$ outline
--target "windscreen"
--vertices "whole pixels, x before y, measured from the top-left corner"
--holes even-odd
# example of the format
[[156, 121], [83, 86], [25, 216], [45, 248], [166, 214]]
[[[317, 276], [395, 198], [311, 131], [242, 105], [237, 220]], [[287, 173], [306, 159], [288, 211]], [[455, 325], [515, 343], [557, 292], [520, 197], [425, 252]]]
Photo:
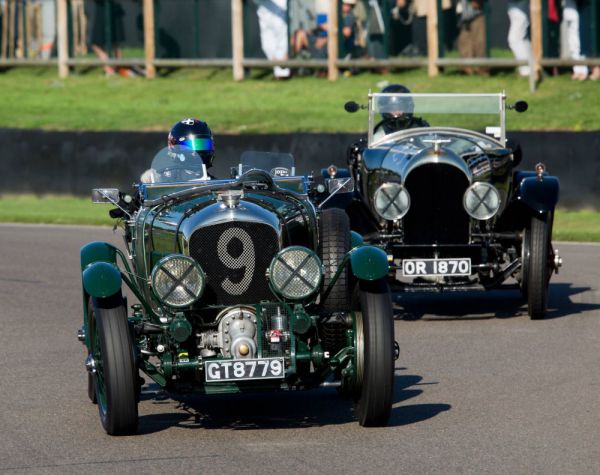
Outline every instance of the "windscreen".
[[141, 180], [144, 183], [180, 183], [202, 181], [210, 179], [203, 161], [199, 154], [185, 146], [173, 146], [164, 148], [157, 153], [152, 161], [150, 168], [143, 173]]
[[371, 94], [370, 99], [370, 123], [372, 128], [371, 133], [376, 134], [375, 141], [383, 135], [405, 129], [421, 127], [451, 127], [472, 130], [491, 135], [498, 139], [504, 138], [503, 109], [503, 102], [504, 98], [502, 94], [387, 94]]
[[257, 169], [265, 171], [276, 177], [280, 177], [295, 176], [295, 163], [292, 155], [288, 153], [265, 152], [259, 151], [246, 151], [241, 154], [239, 172], [240, 175], [252, 169]]

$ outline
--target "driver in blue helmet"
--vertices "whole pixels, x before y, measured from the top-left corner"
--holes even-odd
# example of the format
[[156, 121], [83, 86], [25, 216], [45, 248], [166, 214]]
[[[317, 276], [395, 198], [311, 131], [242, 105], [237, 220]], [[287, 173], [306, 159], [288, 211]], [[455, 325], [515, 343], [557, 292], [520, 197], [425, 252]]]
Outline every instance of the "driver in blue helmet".
[[[422, 127], [429, 127], [429, 123], [423, 119], [414, 116], [414, 102], [411, 96], [392, 95], [388, 96], [380, 96], [377, 100], [377, 109], [381, 112], [382, 120], [374, 127], [374, 141], [378, 140], [384, 136], [400, 130]], [[398, 84], [392, 84], [385, 87], [381, 92], [384, 94], [410, 94], [410, 90], [405, 86]]]
[[211, 130], [206, 122], [193, 118], [186, 118], [174, 124], [168, 135], [166, 152], [159, 155], [159, 161], [155, 158], [152, 169], [146, 171], [142, 176], [142, 182], [148, 183], [167, 182], [183, 182], [193, 180], [207, 180], [213, 178], [207, 171], [213, 164], [214, 154], [214, 142]]

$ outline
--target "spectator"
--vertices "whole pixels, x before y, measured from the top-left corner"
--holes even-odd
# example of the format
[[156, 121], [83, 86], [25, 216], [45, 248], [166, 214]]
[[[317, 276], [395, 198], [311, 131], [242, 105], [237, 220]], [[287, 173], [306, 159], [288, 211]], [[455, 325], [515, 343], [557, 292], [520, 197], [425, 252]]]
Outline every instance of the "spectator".
[[[481, 58], [486, 56], [486, 42], [485, 19], [483, 9], [483, 0], [460, 0], [456, 8], [458, 19], [459, 34], [458, 39], [458, 49], [460, 57], [465, 58]], [[466, 67], [464, 70], [466, 74], [472, 74], [475, 72], [485, 75], [489, 74], [488, 70], [484, 68], [476, 68]]]
[[[563, 12], [563, 21], [565, 25], [568, 54], [571, 59], [583, 59], [581, 52], [580, 19], [580, 17], [576, 0], [565, 0]], [[587, 79], [589, 72], [587, 65], [574, 65], [573, 70], [572, 79], [577, 80], [583, 80]]]
[[[293, 36], [292, 43], [295, 55], [300, 55], [304, 54], [311, 58], [322, 59], [327, 58], [327, 38], [328, 33], [327, 14], [317, 11], [316, 18], [317, 24], [315, 28], [309, 31], [302, 29], [297, 30]], [[358, 0], [342, 0], [342, 43], [340, 46], [343, 57], [349, 55], [354, 56], [356, 51], [359, 37], [359, 28], [357, 19], [354, 13], [354, 8], [357, 4]]]
[[[529, 0], [513, 0], [508, 2], [508, 13], [510, 25], [508, 35], [508, 44], [514, 55], [517, 60], [525, 60], [529, 61], [531, 57], [531, 44], [527, 35], [529, 24]], [[529, 76], [531, 67], [523, 65], [518, 67], [518, 73], [522, 76]]]
[[[123, 19], [125, 12], [122, 6], [116, 0], [94, 0], [95, 6], [95, 17], [91, 37], [91, 47], [95, 54], [102, 60], [108, 60], [111, 53], [114, 58], [120, 59], [122, 55], [120, 46], [123, 42], [125, 37]], [[109, 65], [105, 65], [104, 69], [106, 76], [111, 76], [115, 74], [115, 69]], [[105, 23], [108, 18], [110, 25], [110, 37], [106, 37], [106, 27]], [[127, 74], [128, 70], [123, 70]]]
[[354, 13], [354, 9], [357, 3], [357, 0], [342, 0], [342, 33], [343, 41], [341, 51], [343, 57], [356, 57], [356, 52], [358, 37], [358, 22]]
[[[254, 0], [258, 7], [257, 12], [259, 23], [262, 49], [266, 56], [270, 60], [283, 60], [287, 59], [288, 47], [287, 6], [287, 0]], [[277, 66], [273, 69], [275, 79], [286, 79], [290, 77], [290, 69]]]

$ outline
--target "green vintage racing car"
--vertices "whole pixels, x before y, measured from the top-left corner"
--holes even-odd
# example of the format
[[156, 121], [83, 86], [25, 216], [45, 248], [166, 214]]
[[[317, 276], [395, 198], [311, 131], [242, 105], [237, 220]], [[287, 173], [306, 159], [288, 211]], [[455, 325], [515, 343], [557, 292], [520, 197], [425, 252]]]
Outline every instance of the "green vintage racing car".
[[[104, 242], [92, 242], [80, 249], [83, 292], [83, 324], [78, 334], [87, 351], [88, 395], [98, 405], [102, 426], [110, 435], [131, 434], [137, 430], [140, 392], [143, 381], [139, 372], [169, 392], [215, 394], [333, 387], [354, 400], [357, 420], [364, 426], [386, 425], [393, 400], [394, 360], [400, 350], [394, 342], [393, 312], [386, 279], [389, 269], [385, 251], [363, 243], [359, 235], [350, 231], [348, 216], [339, 209], [322, 209], [312, 197], [317, 191], [310, 177], [295, 176], [292, 156], [253, 152], [244, 154], [231, 179], [210, 179], [204, 170], [197, 170], [170, 148], [158, 152], [150, 169], [130, 194], [114, 189], [94, 189], [93, 201], [114, 204], [111, 214], [124, 228], [125, 250]], [[123, 283], [137, 302], [128, 307]]]

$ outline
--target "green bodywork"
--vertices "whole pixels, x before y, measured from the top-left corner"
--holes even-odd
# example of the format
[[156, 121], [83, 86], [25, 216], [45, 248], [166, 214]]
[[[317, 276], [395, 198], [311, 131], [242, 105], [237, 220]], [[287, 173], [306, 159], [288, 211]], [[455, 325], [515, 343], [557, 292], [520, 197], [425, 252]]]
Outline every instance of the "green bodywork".
[[[90, 243], [81, 249], [85, 342], [90, 352], [95, 335], [88, 334], [95, 327], [88, 319], [88, 306], [91, 298], [104, 299], [120, 294], [122, 282], [131, 290], [141, 305], [134, 305], [129, 320], [134, 337], [136, 356], [139, 369], [161, 386], [182, 391], [194, 391], [208, 394], [236, 392], [259, 389], [292, 389], [314, 387], [332, 376], [344, 387], [351, 387], [356, 373], [354, 316], [348, 311], [340, 345], [326, 349], [320, 344], [323, 319], [327, 319], [318, 302], [326, 298], [344, 269], [349, 265], [354, 278], [371, 281], [386, 276], [389, 270], [386, 253], [377, 247], [364, 245], [359, 234], [351, 235], [352, 249], [340, 262], [337, 272], [321, 290], [301, 301], [287, 300], [275, 293], [271, 302], [257, 302], [251, 305], [203, 305], [204, 295], [188, 308], [174, 309], [159, 303], [151, 288], [150, 276], [155, 265], [166, 256], [174, 254], [189, 255], [186, 241], [181, 232], [181, 225], [198, 211], [217, 203], [214, 193], [200, 193], [181, 200], [160, 199], [152, 206], [142, 207], [133, 219], [124, 223], [131, 242], [128, 256], [111, 244], [100, 242]], [[205, 382], [205, 362], [229, 358], [220, 353], [203, 355], [195, 348], [199, 333], [216, 331], [216, 315], [242, 307], [249, 309], [255, 317], [256, 333], [256, 358], [283, 357], [285, 364], [285, 377], [280, 380], [255, 380], [239, 382]], [[248, 191], [243, 199], [250, 203], [259, 203], [263, 209], [272, 214], [286, 232], [282, 234], [282, 247], [301, 245], [316, 253], [318, 246], [318, 212], [305, 196], [288, 190], [275, 193]], [[270, 348], [275, 344], [264, 335], [270, 330], [262, 327], [272, 320], [274, 308], [285, 316], [285, 346], [279, 346], [276, 354]], [[147, 187], [139, 191], [150, 199], [174, 190]], [[289, 180], [288, 187], [300, 189], [296, 181]]]

